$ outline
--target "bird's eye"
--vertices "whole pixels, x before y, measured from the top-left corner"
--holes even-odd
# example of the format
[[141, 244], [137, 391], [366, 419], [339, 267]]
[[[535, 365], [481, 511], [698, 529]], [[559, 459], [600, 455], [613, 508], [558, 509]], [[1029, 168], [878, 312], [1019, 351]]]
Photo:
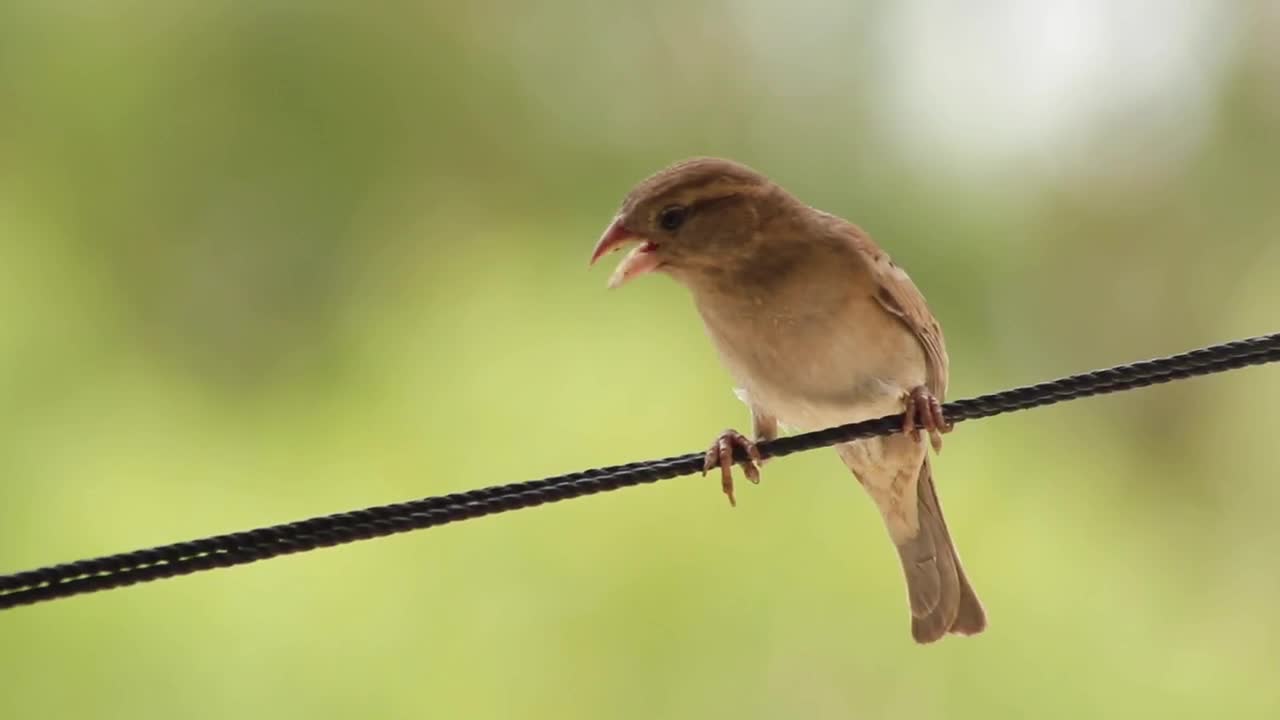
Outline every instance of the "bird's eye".
[[669, 206], [661, 211], [658, 217], [659, 224], [662, 229], [671, 232], [676, 230], [682, 225], [686, 218], [687, 212], [687, 208], [680, 206]]

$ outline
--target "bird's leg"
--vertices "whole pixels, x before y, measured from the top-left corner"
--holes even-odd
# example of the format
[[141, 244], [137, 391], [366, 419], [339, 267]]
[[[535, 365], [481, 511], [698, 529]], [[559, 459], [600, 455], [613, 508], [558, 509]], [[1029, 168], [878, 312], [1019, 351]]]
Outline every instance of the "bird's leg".
[[904, 396], [905, 410], [902, 430], [904, 434], [909, 434], [914, 440], [919, 441], [921, 427], [929, 433], [931, 445], [937, 453], [942, 449], [942, 434], [950, 432], [954, 425], [945, 420], [941, 404], [935, 396], [924, 386], [917, 386]]
[[760, 477], [757, 465], [762, 459], [755, 442], [748, 439], [736, 430], [729, 429], [721, 433], [706, 453], [704, 461], [703, 476], [718, 465], [720, 469], [722, 488], [732, 507], [736, 505], [732, 472], [734, 449], [741, 448], [747, 455], [749, 459], [740, 463], [748, 479], [758, 484]]
[[[778, 423], [776, 418], [752, 406], [753, 432], [755, 443], [768, 442], [778, 438]], [[759, 459], [756, 463], [761, 469], [767, 460]]]

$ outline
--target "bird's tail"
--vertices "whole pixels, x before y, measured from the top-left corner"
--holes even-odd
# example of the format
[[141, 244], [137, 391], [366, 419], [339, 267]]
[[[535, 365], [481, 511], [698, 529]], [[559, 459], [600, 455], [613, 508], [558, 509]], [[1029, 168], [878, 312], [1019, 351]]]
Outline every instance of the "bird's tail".
[[986, 626], [985, 612], [966, 576], [946, 525], [933, 483], [930, 463], [927, 458], [921, 467], [917, 485], [919, 531], [914, 538], [903, 541], [898, 547], [907, 585], [912, 617], [912, 635], [918, 643], [934, 642], [948, 633], [971, 635], [981, 632]]

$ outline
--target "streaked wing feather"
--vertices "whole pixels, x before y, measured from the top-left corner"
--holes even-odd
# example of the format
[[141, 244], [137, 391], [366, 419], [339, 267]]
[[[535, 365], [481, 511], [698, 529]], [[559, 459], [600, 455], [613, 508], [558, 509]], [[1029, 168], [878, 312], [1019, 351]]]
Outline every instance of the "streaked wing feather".
[[886, 310], [901, 320], [919, 341], [926, 357], [928, 389], [941, 401], [945, 398], [949, 362], [941, 329], [928, 307], [922, 294], [907, 274], [859, 228], [849, 223], [851, 241], [871, 261], [871, 270], [878, 284], [876, 299]]

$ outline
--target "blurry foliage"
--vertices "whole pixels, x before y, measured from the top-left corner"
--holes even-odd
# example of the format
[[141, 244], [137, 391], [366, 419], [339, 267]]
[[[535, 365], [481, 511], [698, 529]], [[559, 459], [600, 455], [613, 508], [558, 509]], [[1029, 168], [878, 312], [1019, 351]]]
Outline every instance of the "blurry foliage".
[[[891, 4], [818, 5], [786, 12], [764, 4], [442, 3], [8, 2], [0, 5], [0, 571], [344, 509], [692, 449], [725, 425], [746, 421], [682, 291], [660, 278], [606, 296], [603, 271], [587, 274], [585, 255], [626, 189], [643, 175], [687, 154], [725, 154], [757, 166], [815, 205], [857, 220], [911, 270], [947, 329], [957, 396], [1276, 329], [1280, 263], [1279, 20], [1265, 2], [1234, 6], [1238, 31], [1198, 133], [1188, 116], [1108, 115], [1052, 162], [966, 172], [919, 154], [880, 99], [896, 84]], [[1279, 640], [1275, 458], [1277, 373], [1260, 369], [963, 427], [938, 468], [951, 523], [993, 623], [988, 635], [920, 650], [910, 644], [898, 568], [873, 509], [828, 453], [781, 461], [732, 513], [708, 484], [691, 479], [445, 529], [0, 615], [0, 717], [1019, 717], [1276, 716]]]

